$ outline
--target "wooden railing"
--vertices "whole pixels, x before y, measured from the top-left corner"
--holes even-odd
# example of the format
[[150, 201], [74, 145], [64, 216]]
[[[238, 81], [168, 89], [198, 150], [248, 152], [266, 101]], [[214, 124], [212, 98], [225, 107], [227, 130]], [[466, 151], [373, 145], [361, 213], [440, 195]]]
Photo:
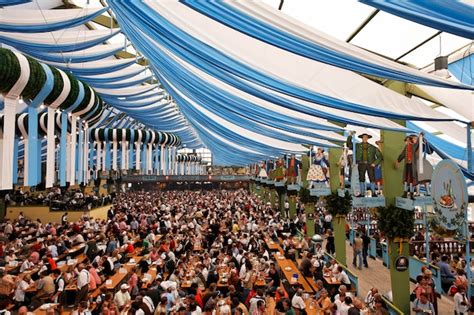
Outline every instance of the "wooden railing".
[[386, 305], [388, 309], [389, 314], [392, 315], [404, 315], [404, 313], [400, 310], [390, 301], [384, 296], [382, 296], [382, 298]]
[[[464, 242], [460, 242], [455, 240], [444, 240], [440, 241], [430, 241], [430, 252], [437, 248], [441, 254], [445, 254], [447, 255], [465, 253], [466, 244]], [[410, 244], [410, 254], [415, 255], [419, 257], [424, 257], [425, 253], [426, 241], [411, 241]], [[471, 253], [474, 252], [473, 247], [474, 243], [472, 240], [470, 243]]]

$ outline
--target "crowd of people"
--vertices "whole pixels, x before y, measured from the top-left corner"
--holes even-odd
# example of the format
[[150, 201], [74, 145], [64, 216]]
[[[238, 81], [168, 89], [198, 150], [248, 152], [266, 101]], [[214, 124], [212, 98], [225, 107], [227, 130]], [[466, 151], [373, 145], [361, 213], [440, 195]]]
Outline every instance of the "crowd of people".
[[[213, 190], [207, 191], [130, 192], [117, 195], [105, 219], [83, 217], [75, 222], [69, 222], [65, 214], [59, 223], [43, 223], [29, 220], [22, 215], [14, 221], [8, 220], [0, 226], [0, 281], [0, 313], [6, 315], [13, 309], [22, 315], [43, 307], [48, 312], [59, 312], [72, 309], [72, 314], [215, 314], [389, 314], [382, 296], [375, 287], [365, 295], [359, 297], [344, 268], [325, 256], [322, 244], [300, 236], [304, 227], [298, 221], [304, 222], [304, 210], [299, 209], [297, 219], [292, 221], [247, 191]], [[296, 263], [299, 275], [314, 286], [309, 291], [299, 280], [287, 277], [279, 264], [283, 258]], [[321, 213], [321, 231], [333, 242], [330, 220], [327, 213]], [[416, 292], [417, 307], [421, 309], [429, 291]], [[326, 278], [334, 278], [334, 283], [327, 283]], [[270, 248], [269, 244], [274, 244], [279, 249]]]
[[110, 204], [114, 198], [114, 194], [100, 195], [93, 193], [85, 194], [79, 189], [73, 189], [63, 190], [59, 187], [54, 187], [45, 192], [24, 192], [21, 188], [13, 191], [5, 195], [5, 201], [7, 205], [31, 206], [35, 206], [39, 205], [44, 206], [49, 206], [52, 211], [79, 210], [88, 210]]

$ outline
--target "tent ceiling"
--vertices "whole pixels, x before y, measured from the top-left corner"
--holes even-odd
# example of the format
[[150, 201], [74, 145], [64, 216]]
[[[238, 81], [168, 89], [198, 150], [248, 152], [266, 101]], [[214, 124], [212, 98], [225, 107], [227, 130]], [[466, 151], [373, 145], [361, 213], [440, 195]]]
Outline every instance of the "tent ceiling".
[[[343, 41], [348, 41], [352, 44], [390, 59], [409, 64], [419, 69], [428, 67], [436, 56], [450, 54], [456, 51], [467, 51], [472, 41], [406, 20], [382, 11], [377, 11], [372, 7], [356, 1], [342, 0], [321, 1], [307, 0], [284, 0], [282, 12], [321, 32]], [[100, 85], [95, 88], [107, 96], [110, 105], [122, 109], [122, 102], [145, 102], [151, 95], [146, 86], [126, 87], [116, 92], [109, 89], [100, 89]], [[165, 129], [174, 129], [185, 130], [193, 140], [198, 138], [193, 129], [189, 128], [185, 116], [181, 115], [177, 105], [176, 109], [177, 115], [173, 116], [172, 111], [137, 113], [135, 108], [128, 113], [132, 117], [139, 120], [156, 116], [162, 119]], [[426, 123], [421, 122], [416, 124], [434, 134], [440, 134], [443, 139], [462, 147], [465, 135], [464, 126], [459, 126], [454, 122]], [[107, 40], [108, 44], [124, 46], [124, 51], [115, 56], [135, 59], [137, 52], [124, 35], [120, 33]], [[89, 22], [87, 28], [101, 32], [108, 31], [109, 27], [120, 27], [107, 11], [94, 21]], [[64, 1], [54, 0], [34, 0], [33, 2], [20, 7], [27, 9], [51, 9], [62, 5]], [[68, 3], [80, 7], [101, 7], [107, 2], [103, 0], [69, 0]], [[463, 112], [464, 117], [453, 111], [444, 107], [438, 107], [429, 113], [431, 116], [446, 115], [460, 119], [471, 116]], [[101, 77], [114, 76], [128, 72], [132, 73], [138, 65], [133, 65], [128, 68], [89, 78], [94, 82], [100, 82]], [[205, 126], [200, 127], [212, 137], [217, 138], [223, 145], [227, 140], [220, 136], [216, 136], [215, 131]], [[277, 9], [281, 0], [259, 0]], [[134, 81], [129, 78], [116, 79], [112, 84], [121, 84]], [[85, 34], [86, 25], [68, 30]], [[441, 104], [443, 98], [449, 99], [453, 94], [438, 95], [437, 99]], [[268, 50], [291, 59], [286, 53], [270, 48]], [[342, 73], [347, 70], [334, 69], [324, 66], [333, 73]], [[137, 63], [147, 65], [147, 60], [136, 58]], [[146, 109], [155, 108], [156, 104], [152, 102], [145, 106]], [[163, 102], [168, 110], [175, 103]], [[329, 94], [341, 93], [341, 88], [336, 91], [325, 91]], [[421, 100], [407, 100], [411, 104], [421, 103]], [[139, 74], [140, 76], [151, 75], [151, 70]], [[468, 96], [473, 96], [472, 91], [461, 91]], [[349, 97], [345, 94], [344, 99], [352, 100], [355, 96]], [[228, 48], [215, 46], [224, 51]], [[105, 59], [114, 60], [113, 55]], [[308, 62], [308, 66], [316, 64], [313, 62]], [[143, 93], [135, 95], [136, 90]], [[425, 111], [422, 105], [418, 109]], [[366, 121], [378, 119], [372, 117]], [[68, 33], [61, 32], [61, 37]], [[151, 82], [156, 84], [156, 78]], [[345, 88], [351, 88], [348, 83]], [[129, 95], [126, 101], [124, 95]], [[455, 107], [458, 103], [449, 105]], [[427, 102], [427, 106], [433, 105]], [[356, 30], [357, 34], [352, 36]]]
[[[374, 10], [374, 8], [356, 1], [348, 0], [315, 1], [311, 0], [285, 0], [282, 11], [287, 14], [316, 29], [341, 40], [346, 40], [364, 21]], [[439, 31], [384, 12], [380, 11], [375, 16], [351, 41], [351, 43], [371, 51], [394, 59], [407, 52]], [[420, 68], [430, 64], [440, 53], [439, 35], [400, 60]], [[441, 37], [441, 55], [449, 54], [458, 49], [469, 44], [471, 40], [442, 32]], [[278, 8], [281, 0], [261, 0], [274, 8]]]

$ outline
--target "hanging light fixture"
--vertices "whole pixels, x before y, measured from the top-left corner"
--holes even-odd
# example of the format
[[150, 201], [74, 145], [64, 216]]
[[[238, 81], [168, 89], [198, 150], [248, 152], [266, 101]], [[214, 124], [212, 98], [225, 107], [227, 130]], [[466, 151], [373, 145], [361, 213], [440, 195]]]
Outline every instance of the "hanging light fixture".
[[442, 53], [442, 37], [440, 33], [439, 38], [439, 51], [438, 58], [437, 56], [434, 60], [435, 71], [434, 74], [440, 77], [447, 79], [452, 75], [449, 74], [448, 67], [448, 56], [443, 56]]
[[446, 78], [449, 78], [451, 76], [448, 70], [448, 56], [439, 56], [434, 59], [435, 70], [434, 74], [440, 77], [448, 79]]

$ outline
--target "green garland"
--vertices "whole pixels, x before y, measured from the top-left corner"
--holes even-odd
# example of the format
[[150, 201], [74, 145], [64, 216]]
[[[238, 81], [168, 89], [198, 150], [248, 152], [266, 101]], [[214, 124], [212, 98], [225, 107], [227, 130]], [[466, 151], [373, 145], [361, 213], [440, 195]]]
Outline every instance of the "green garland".
[[[8, 93], [21, 76], [21, 66], [15, 54], [9, 49], [0, 48], [0, 93]], [[28, 100], [34, 99], [42, 89], [46, 81], [47, 77], [42, 65], [34, 59], [26, 56], [30, 69], [30, 75], [26, 85], [22, 92], [22, 97]], [[64, 87], [63, 79], [59, 71], [55, 67], [48, 66], [52, 71], [54, 78], [54, 85], [52, 90], [43, 103], [49, 105], [57, 99], [62, 92]], [[60, 109], [65, 110], [74, 104], [79, 94], [79, 82], [72, 74], [65, 72], [70, 81], [71, 88], [68, 95], [62, 104], [60, 104]], [[103, 101], [95, 92], [95, 103], [93, 109], [92, 116], [96, 122], [99, 118], [100, 114], [103, 113]], [[75, 110], [74, 112], [78, 112], [86, 108], [89, 103], [92, 94], [88, 85], [83, 83], [85, 90], [85, 95], [83, 100]]]
[[9, 91], [19, 79], [21, 71], [21, 68], [18, 60], [15, 54], [11, 50], [5, 49], [0, 49], [0, 93], [5, 93]]
[[352, 198], [348, 191], [346, 191], [344, 197], [340, 197], [337, 192], [325, 197], [326, 201], [326, 208], [330, 213], [333, 217], [340, 216], [345, 216], [349, 214], [352, 209]]
[[299, 191], [299, 199], [303, 204], [310, 203], [315, 203], [318, 201], [319, 197], [315, 196], [311, 196], [310, 191], [309, 189], [305, 187], [301, 187]]
[[28, 82], [24, 89], [22, 94], [23, 98], [29, 100], [33, 100], [42, 89], [46, 81], [46, 74], [43, 68], [40, 63], [33, 59], [27, 56], [28, 61], [30, 69], [30, 75], [28, 79]]
[[398, 208], [394, 206], [384, 207], [378, 208], [379, 217], [378, 224], [379, 229], [388, 239], [393, 240], [397, 238], [404, 239], [410, 239], [414, 235], [414, 231], [415, 221], [414, 211], [411, 211]]

